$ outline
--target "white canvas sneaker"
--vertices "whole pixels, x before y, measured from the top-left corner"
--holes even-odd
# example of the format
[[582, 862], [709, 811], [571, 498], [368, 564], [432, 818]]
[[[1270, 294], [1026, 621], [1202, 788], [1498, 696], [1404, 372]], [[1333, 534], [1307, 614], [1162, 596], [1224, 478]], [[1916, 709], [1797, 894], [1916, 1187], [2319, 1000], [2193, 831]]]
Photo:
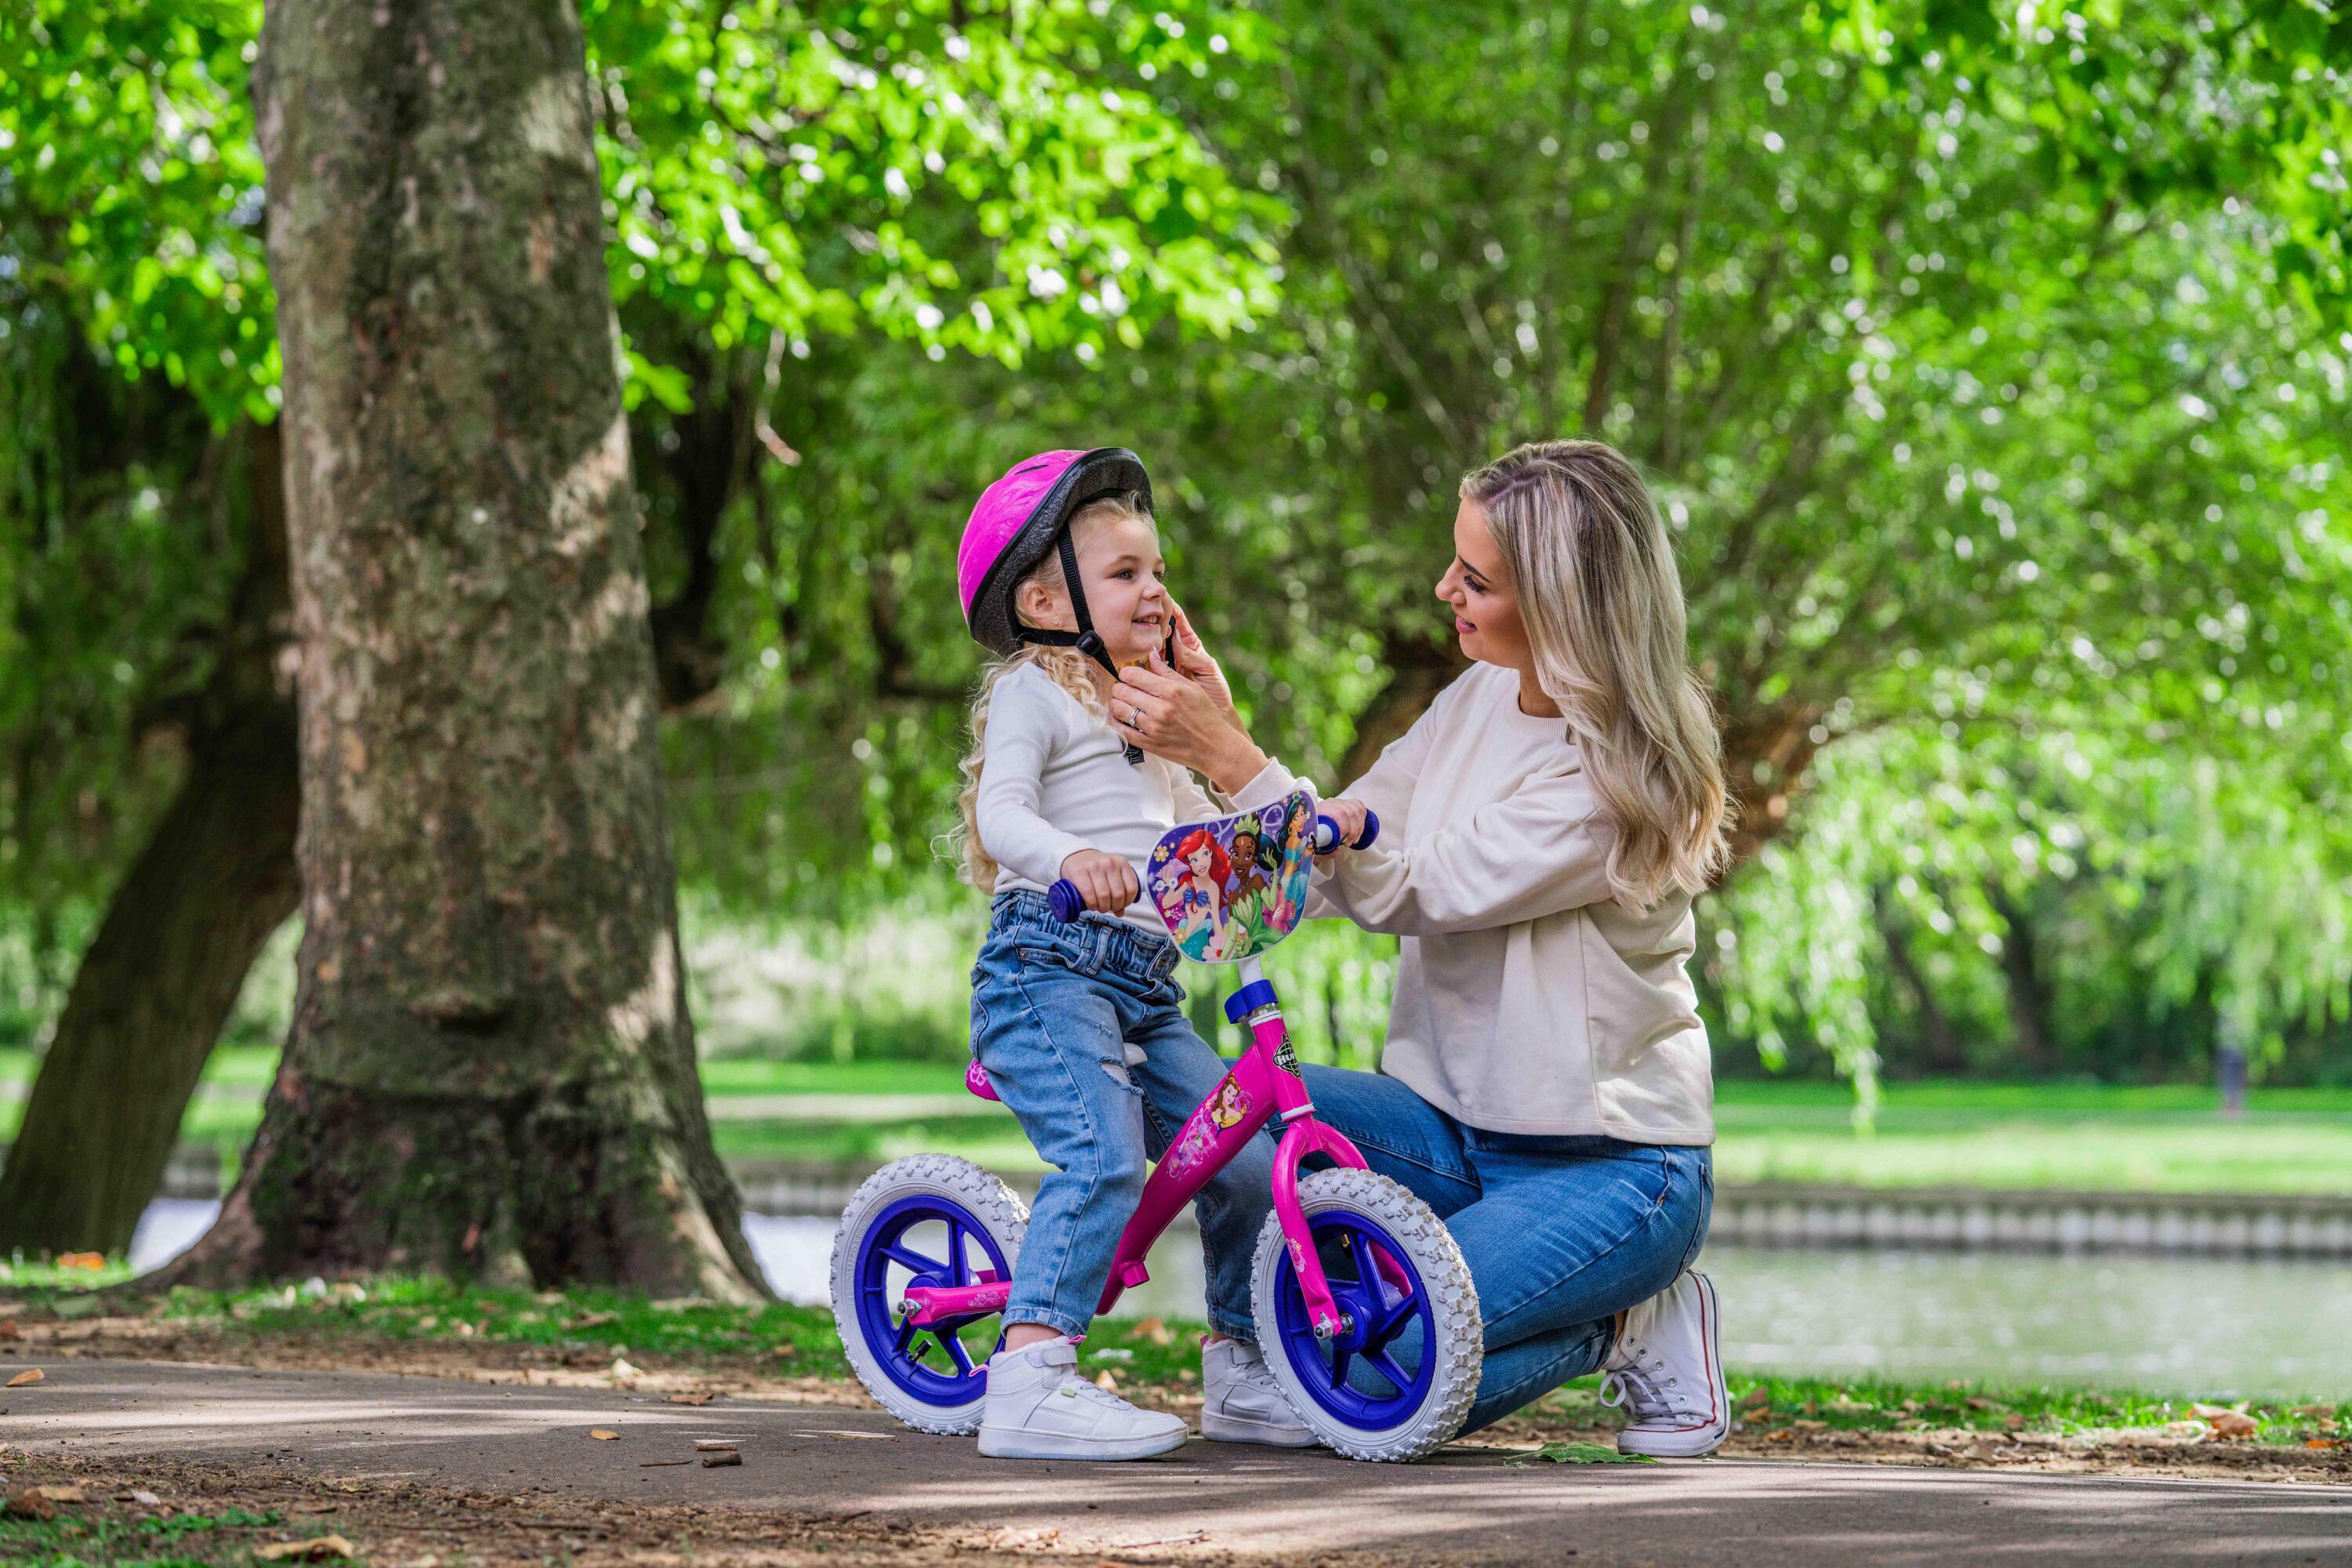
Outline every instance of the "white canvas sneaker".
[[1190, 1436], [1184, 1422], [1177, 1416], [1143, 1411], [1077, 1374], [1076, 1348], [1067, 1339], [1055, 1339], [1014, 1352], [1001, 1352], [991, 1358], [978, 1447], [983, 1457], [1036, 1459], [1123, 1460], [1153, 1457], [1181, 1447]]
[[1685, 1270], [1659, 1294], [1628, 1310], [1623, 1328], [1603, 1366], [1602, 1402], [1624, 1407], [1630, 1418], [1617, 1443], [1621, 1451], [1661, 1458], [1693, 1458], [1711, 1453], [1728, 1435], [1729, 1404], [1721, 1364], [1717, 1291], [1706, 1275]]
[[1312, 1447], [1318, 1440], [1310, 1428], [1298, 1419], [1277, 1384], [1258, 1344], [1228, 1339], [1216, 1339], [1204, 1343], [1202, 1355], [1203, 1396], [1201, 1427], [1203, 1437], [1224, 1442], [1247, 1442], [1291, 1447]]

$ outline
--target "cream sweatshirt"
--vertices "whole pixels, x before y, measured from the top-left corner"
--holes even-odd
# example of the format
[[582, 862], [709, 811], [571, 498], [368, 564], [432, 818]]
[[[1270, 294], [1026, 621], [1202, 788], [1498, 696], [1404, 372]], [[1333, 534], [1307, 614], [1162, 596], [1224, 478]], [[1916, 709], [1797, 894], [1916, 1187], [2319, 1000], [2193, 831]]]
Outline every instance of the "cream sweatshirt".
[[[1696, 942], [1689, 898], [1676, 893], [1644, 913], [1629, 913], [1611, 898], [1605, 867], [1612, 836], [1563, 721], [1521, 713], [1515, 670], [1480, 664], [1457, 679], [1345, 795], [1378, 812], [1381, 833], [1370, 850], [1337, 854], [1319, 865], [1307, 914], [1342, 917], [1402, 938], [1399, 970], [1381, 1068], [1462, 1122], [1491, 1131], [1538, 1134], [1603, 1134], [1632, 1142], [1698, 1146], [1713, 1142], [1711, 1057], [1686, 966]], [[1259, 808], [1300, 784], [1276, 762], [1234, 795], [1237, 809]]]
[[[1024, 665], [1000, 678], [992, 696], [983, 737], [983, 763], [974, 810], [980, 842], [1001, 867], [992, 891], [1050, 889], [1069, 854], [1088, 847], [1122, 857], [1136, 870], [1139, 888], [1148, 886], [1147, 858], [1160, 837], [1178, 822], [1204, 820], [1224, 815], [1189, 772], [1148, 753], [1138, 764], [1126, 761], [1122, 738], [1034, 665]], [[1167, 937], [1168, 931], [1146, 892], [1122, 914], [1149, 933]]]

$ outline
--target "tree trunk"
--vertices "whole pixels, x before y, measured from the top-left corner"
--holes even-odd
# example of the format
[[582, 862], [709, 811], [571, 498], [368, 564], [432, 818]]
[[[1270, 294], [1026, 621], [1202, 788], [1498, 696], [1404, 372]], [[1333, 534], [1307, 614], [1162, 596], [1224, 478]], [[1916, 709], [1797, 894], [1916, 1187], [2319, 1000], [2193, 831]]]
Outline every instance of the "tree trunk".
[[284, 365], [286, 460], [298, 630], [303, 939], [289, 1043], [241, 1178], [215, 1229], [173, 1273], [188, 1282], [408, 1268], [495, 1281], [586, 1281], [740, 1300], [761, 1294], [733, 1185], [710, 1144], [686, 1010], [656, 731], [658, 705], [578, 17], [569, 0], [284, 0], [268, 12], [256, 84]]
[[124, 1251], [175, 1146], [182, 1115], [255, 959], [272, 931], [295, 909], [294, 845], [298, 804], [291, 713], [261, 710], [239, 727], [205, 742], [151, 841], [118, 888], [96, 937], [84, 954], [0, 1181], [0, 1252]]
[[1930, 1073], [1955, 1075], [1967, 1071], [1967, 1054], [1948, 1016], [1942, 1008], [1909, 946], [1909, 929], [1883, 884], [1873, 891], [1876, 920], [1892, 969], [1912, 1000], [1920, 1030], [1921, 1065]]
[[248, 494], [247, 561], [212, 676], [184, 717], [190, 763], [179, 789], [143, 851], [116, 889], [97, 935], [83, 955], [0, 1182], [0, 1252], [124, 1251], [170, 1158], [186, 1105], [259, 950], [297, 903], [294, 852], [299, 801], [293, 704], [280, 687], [278, 661], [289, 617], [279, 447], [275, 429], [247, 426], [236, 439]]
[[2048, 980], [2042, 971], [2028, 916], [1997, 884], [1986, 884], [1987, 899], [2004, 924], [2000, 962], [2005, 975], [2007, 1005], [2012, 1026], [2013, 1044], [2021, 1066], [2030, 1074], [2037, 1076], [2052, 1071], [2055, 1065], [2054, 1043], [2051, 1037], [2050, 1023], [2054, 1001]]

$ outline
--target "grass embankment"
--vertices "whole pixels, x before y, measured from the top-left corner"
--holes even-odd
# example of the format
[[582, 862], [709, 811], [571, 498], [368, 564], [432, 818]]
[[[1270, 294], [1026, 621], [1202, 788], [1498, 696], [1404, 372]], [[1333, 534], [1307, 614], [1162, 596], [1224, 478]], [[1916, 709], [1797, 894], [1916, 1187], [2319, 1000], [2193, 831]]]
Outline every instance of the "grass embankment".
[[[1716, 1168], [1718, 1184], [1810, 1183], [1895, 1187], [1937, 1186], [2145, 1191], [2229, 1191], [2352, 1194], [2352, 1089], [2253, 1089], [2242, 1121], [2221, 1121], [2210, 1090], [2198, 1086], [2126, 1087], [1928, 1081], [1889, 1086], [1870, 1132], [1853, 1129], [1851, 1092], [1841, 1083], [1731, 1079], [1717, 1086]], [[868, 1162], [929, 1150], [959, 1153], [996, 1170], [1038, 1170], [1037, 1159], [1006, 1111], [962, 1097], [961, 1069], [953, 1065], [880, 1060], [845, 1063], [727, 1059], [702, 1066], [719, 1151], [731, 1161]], [[226, 1145], [232, 1157], [251, 1133], [275, 1059], [270, 1052], [242, 1049], [218, 1053], [183, 1125], [184, 1142]], [[33, 1066], [26, 1052], [0, 1052], [0, 1084], [28, 1079]], [[800, 1097], [791, 1117], [741, 1114], [754, 1098]], [[873, 1102], [872, 1097], [930, 1096], [917, 1115]], [[0, 1140], [11, 1134], [22, 1105], [0, 1092]], [[824, 1101], [839, 1096], [868, 1097], [854, 1114], [824, 1115]]]

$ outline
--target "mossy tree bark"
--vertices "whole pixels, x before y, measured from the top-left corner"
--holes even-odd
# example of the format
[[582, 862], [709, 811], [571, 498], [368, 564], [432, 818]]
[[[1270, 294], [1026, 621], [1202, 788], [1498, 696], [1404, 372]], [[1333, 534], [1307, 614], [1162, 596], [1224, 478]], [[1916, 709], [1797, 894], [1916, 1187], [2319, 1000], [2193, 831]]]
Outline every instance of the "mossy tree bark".
[[571, 0], [286, 0], [268, 10], [256, 83], [284, 364], [286, 465], [298, 637], [303, 941], [289, 1044], [241, 1177], [215, 1228], [173, 1272], [189, 1282], [416, 1268], [495, 1281], [589, 1281], [743, 1300], [761, 1293], [733, 1187], [709, 1139], [686, 1008], [659, 770], [654, 666], [579, 22]]

